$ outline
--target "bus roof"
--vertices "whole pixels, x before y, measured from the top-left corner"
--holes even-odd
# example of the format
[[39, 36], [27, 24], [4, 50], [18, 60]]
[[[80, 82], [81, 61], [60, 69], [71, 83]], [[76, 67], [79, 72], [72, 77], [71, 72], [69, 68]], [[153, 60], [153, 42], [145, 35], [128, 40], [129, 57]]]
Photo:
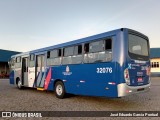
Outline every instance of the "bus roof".
[[87, 42], [90, 41], [98, 39], [105, 37], [115, 35], [113, 34], [117, 34], [115, 33], [121, 29], [116, 29], [118, 30], [115, 30], [103, 33], [91, 36], [83, 38], [76, 40], [71, 41], [64, 43], [60, 43], [62, 44], [55, 45], [48, 47], [43, 48], [31, 51], [29, 52], [32, 53], [39, 52], [49, 50], [58, 48], [62, 48], [68, 46], [74, 45]]
[[[91, 36], [83, 38], [76, 40], [71, 41], [64, 43], [60, 43], [62, 44], [55, 45], [48, 47], [38, 49], [27, 52], [26, 52], [12, 56], [13, 57], [24, 55], [29, 54], [40, 52], [42, 52], [55, 49], [62, 48], [68, 46], [74, 45], [87, 42], [102, 38], [115, 35], [116, 34], [118, 34], [116, 33], [124, 30], [128, 30], [126, 29], [130, 30], [132, 29], [125, 28], [121, 28], [119, 29], [118, 29], [106, 32]], [[133, 29], [132, 31], [134, 31]]]

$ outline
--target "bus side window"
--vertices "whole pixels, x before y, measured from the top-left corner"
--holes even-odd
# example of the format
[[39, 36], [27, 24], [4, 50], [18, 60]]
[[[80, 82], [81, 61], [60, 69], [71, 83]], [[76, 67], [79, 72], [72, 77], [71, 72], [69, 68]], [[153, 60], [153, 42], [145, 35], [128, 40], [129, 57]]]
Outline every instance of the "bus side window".
[[112, 39], [110, 38], [108, 39], [106, 39], [105, 42], [105, 48], [106, 60], [104, 61], [111, 61], [112, 59]]
[[52, 50], [47, 52], [47, 66], [58, 65], [62, 64], [61, 63], [61, 49], [55, 49], [57, 50]]
[[78, 55], [82, 54], [82, 45], [77, 45], [79, 46], [75, 46], [74, 51], [74, 55]]
[[63, 60], [63, 64], [72, 64], [72, 57], [74, 54], [74, 46], [70, 47], [68, 47], [64, 48], [64, 54], [63, 52], [64, 55]]
[[62, 55], [64, 58], [64, 54], [65, 48], [63, 48], [63, 55]]
[[58, 56], [58, 50], [52, 50], [50, 53], [50, 58], [57, 58]]
[[61, 57], [62, 51], [61, 53], [61, 49], [58, 49], [58, 57]]
[[89, 51], [90, 53], [94, 53], [98, 52], [103, 51], [104, 46], [103, 48], [104, 45], [103, 44], [103, 40], [98, 41], [92, 42], [91, 42], [89, 46]]
[[86, 43], [84, 46], [84, 53], [88, 53], [89, 51], [89, 43]]
[[90, 43], [86, 43], [84, 46], [84, 63], [88, 63], [101, 62], [111, 61], [112, 57], [112, 41], [111, 39], [107, 39], [105, 40], [100, 40], [94, 41]]
[[74, 54], [71, 59], [72, 60], [72, 64], [78, 64], [82, 63], [82, 45], [78, 45], [74, 47]]
[[21, 57], [16, 57], [15, 69], [16, 68], [20, 68], [21, 66]]
[[15, 63], [15, 58], [12, 58], [10, 61], [10, 68], [13, 69], [14, 69]]
[[73, 47], [68, 47], [64, 49], [64, 56], [72, 56], [74, 52], [74, 47], [72, 46]]
[[21, 57], [17, 57], [16, 59], [16, 63], [22, 62], [21, 61]]
[[47, 51], [47, 58], [50, 58], [50, 51]]
[[37, 56], [37, 57], [36, 61], [37, 59], [36, 66], [37, 67], [41, 67], [42, 66], [41, 57], [42, 56]]
[[35, 65], [35, 61], [34, 63], [35, 57], [35, 55], [33, 54], [30, 55], [29, 63], [29, 67], [34, 67]]
[[111, 39], [107, 39], [106, 41], [105, 39], [105, 50], [111, 50], [112, 48], [112, 40]]
[[82, 45], [79, 45], [78, 48], [78, 54], [82, 54]]

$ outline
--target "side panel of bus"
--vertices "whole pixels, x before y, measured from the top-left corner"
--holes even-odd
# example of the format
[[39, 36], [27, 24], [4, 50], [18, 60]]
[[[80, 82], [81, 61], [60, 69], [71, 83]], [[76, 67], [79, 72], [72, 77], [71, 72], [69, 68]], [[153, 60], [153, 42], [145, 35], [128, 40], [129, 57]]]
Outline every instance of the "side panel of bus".
[[[48, 90], [53, 90], [54, 88], [54, 84], [53, 84], [55, 80], [60, 80], [64, 83], [65, 87], [67, 93], [70, 93], [78, 95], [100, 96], [105, 96], [116, 97], [117, 95], [117, 89], [116, 85], [117, 81], [114, 79], [115, 69], [115, 63], [99, 63], [95, 64], [87, 64], [73, 65], [69, 65], [58, 67], [52, 67], [48, 69], [48, 72], [47, 72], [49, 75], [49, 69], [52, 71], [51, 76], [49, 83]], [[66, 68], [70, 70], [66, 72]]]
[[[46, 76], [46, 80], [49, 79], [48, 91], [49, 90], [53, 90], [54, 88], [53, 84], [55, 80], [59, 80], [63, 81], [67, 93], [69, 93], [81, 95], [100, 96], [106, 96], [113, 97], [117, 97], [117, 85], [119, 82], [116, 74], [117, 72], [117, 63], [115, 58], [113, 57], [116, 56], [114, 52], [111, 54], [113, 55], [112, 60], [112, 61], [105, 62], [89, 63], [78, 64], [72, 65], [64, 65], [55, 67], [51, 67], [47, 68]], [[114, 48], [116, 48], [114, 45], [115, 39], [116, 41], [116, 35], [113, 39], [113, 51], [115, 51]], [[47, 77], [51, 68], [51, 78]]]

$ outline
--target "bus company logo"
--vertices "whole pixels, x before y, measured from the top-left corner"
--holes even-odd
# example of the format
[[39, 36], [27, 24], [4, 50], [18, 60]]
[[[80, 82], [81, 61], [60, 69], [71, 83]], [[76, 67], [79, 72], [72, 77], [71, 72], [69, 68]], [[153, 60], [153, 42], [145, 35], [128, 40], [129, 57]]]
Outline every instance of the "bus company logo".
[[67, 73], [70, 72], [69, 66], [66, 66], [66, 71]]
[[128, 69], [132, 69], [132, 65], [130, 64], [128, 64]]
[[66, 66], [66, 72], [63, 72], [63, 75], [71, 75], [73, 73], [69, 71], [71, 70], [70, 69], [69, 66]]
[[150, 72], [151, 69], [149, 65], [146, 69], [146, 74], [149, 75], [150, 75], [150, 74], [151, 70]]

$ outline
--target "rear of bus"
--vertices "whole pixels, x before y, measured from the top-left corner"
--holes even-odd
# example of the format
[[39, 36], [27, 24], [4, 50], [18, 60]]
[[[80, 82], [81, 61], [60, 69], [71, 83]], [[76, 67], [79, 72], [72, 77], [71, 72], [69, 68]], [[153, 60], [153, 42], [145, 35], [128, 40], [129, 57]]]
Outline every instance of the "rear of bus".
[[148, 37], [138, 32], [131, 30], [127, 29], [123, 32], [126, 33], [124, 36], [125, 45], [127, 49], [126, 51], [125, 49], [125, 57], [123, 69], [124, 70], [122, 74], [124, 74], [123, 77], [123, 82], [118, 85], [118, 97], [126, 96], [132, 94], [148, 91], [150, 90], [150, 66], [149, 51], [150, 47], [149, 46], [149, 42]]

